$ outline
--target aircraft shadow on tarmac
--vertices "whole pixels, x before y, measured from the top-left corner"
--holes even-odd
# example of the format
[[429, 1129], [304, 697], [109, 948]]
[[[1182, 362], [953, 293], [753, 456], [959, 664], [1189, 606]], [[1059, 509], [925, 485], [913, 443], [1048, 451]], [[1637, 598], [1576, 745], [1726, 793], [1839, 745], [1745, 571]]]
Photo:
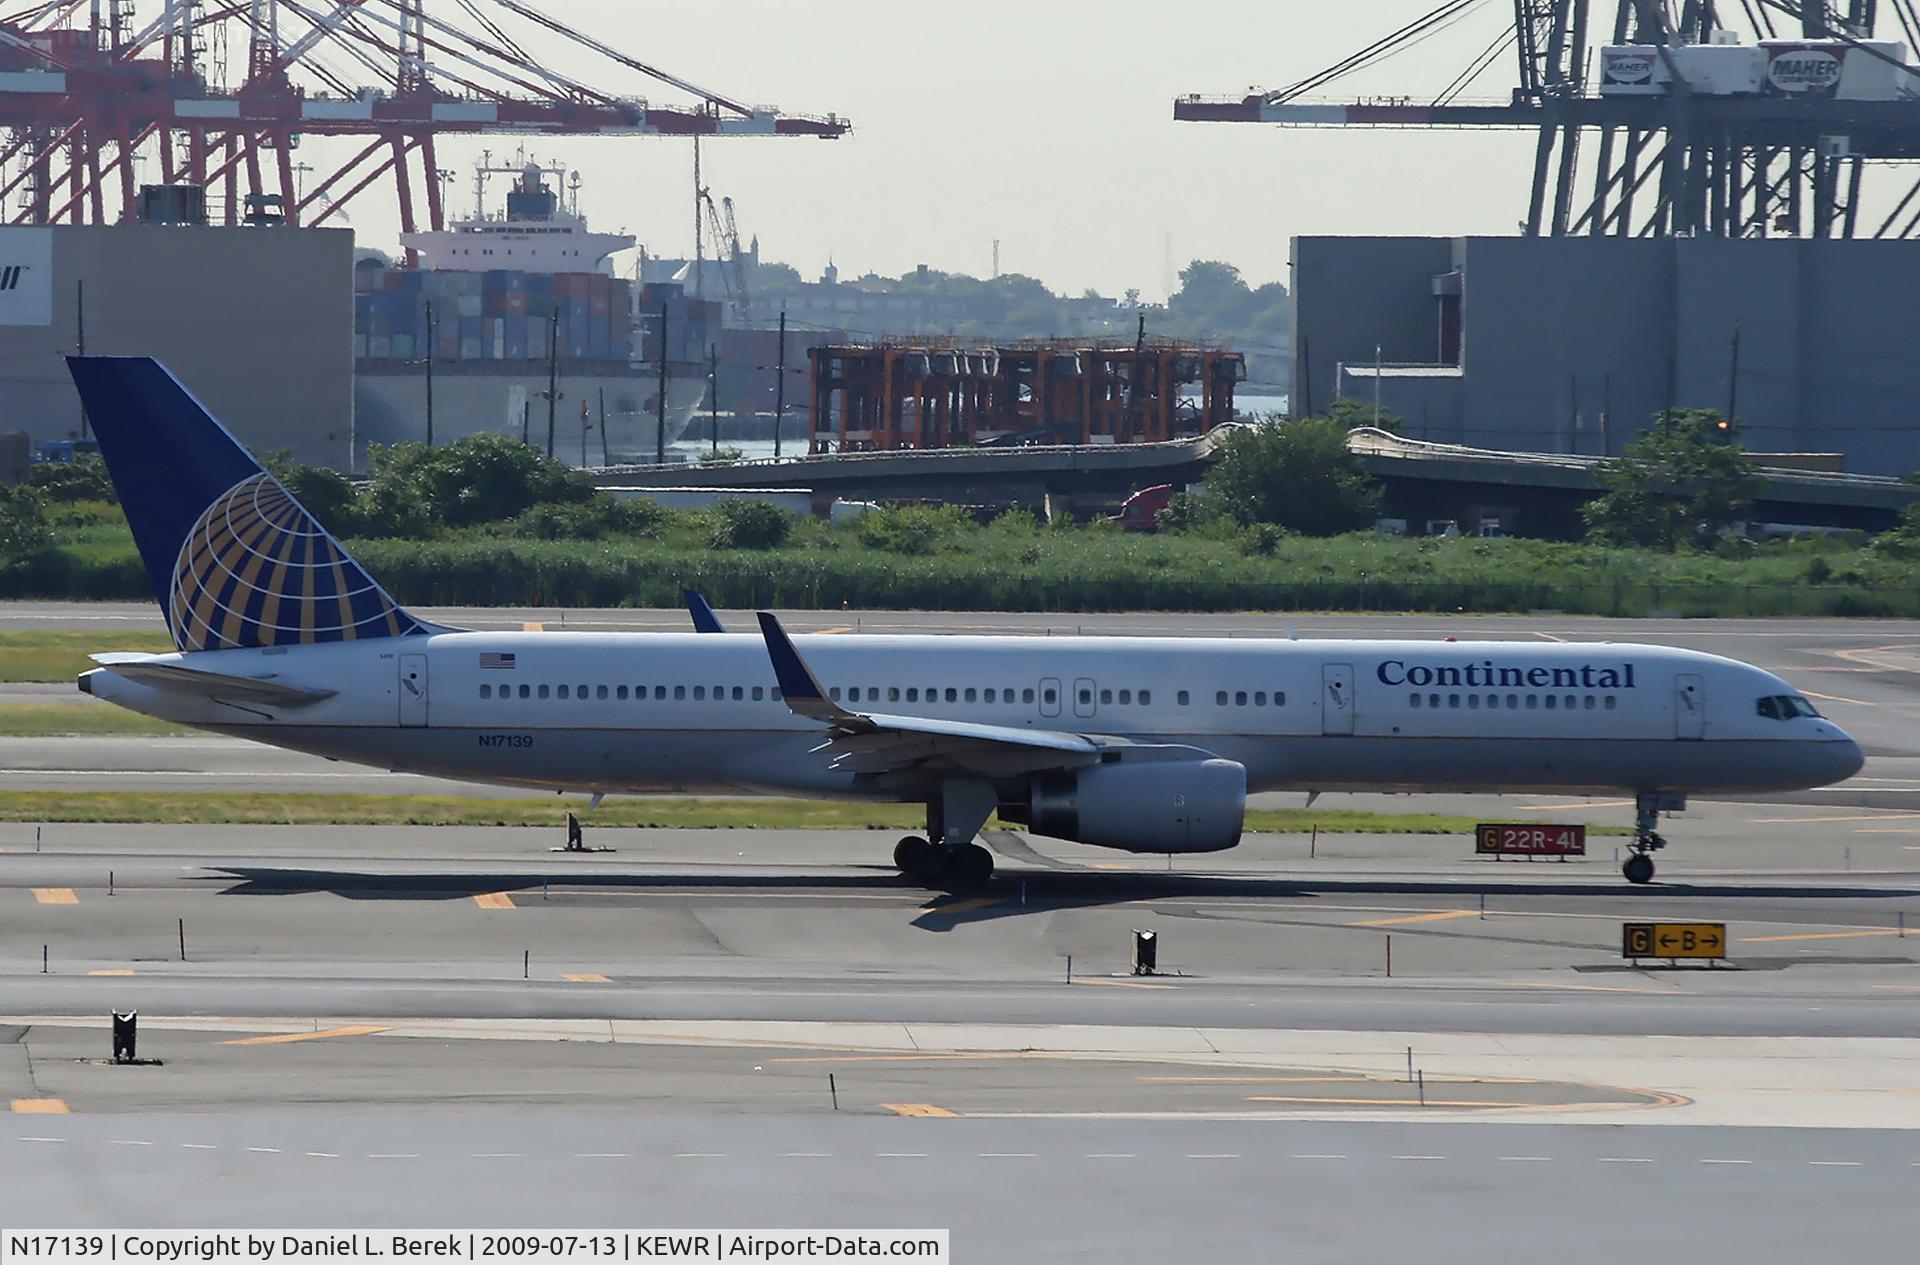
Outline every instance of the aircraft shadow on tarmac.
[[517, 872], [398, 874], [346, 870], [263, 867], [210, 867], [208, 881], [232, 881], [220, 895], [265, 897], [324, 893], [354, 901], [458, 901], [499, 892], [537, 900], [551, 883], [556, 898], [565, 900], [598, 894], [642, 896], [650, 892], [726, 894], [730, 892], [867, 895], [892, 892], [925, 898], [911, 925], [937, 934], [975, 922], [1160, 899], [1301, 899], [1355, 896], [1437, 896], [1456, 901], [1477, 896], [1611, 898], [1630, 896], [1642, 902], [1707, 899], [1910, 899], [1920, 895], [1920, 888], [1666, 882], [1650, 886], [1546, 879], [1476, 883], [1383, 877], [1318, 880], [1292, 876], [1117, 873], [1058, 869], [1002, 874], [981, 887], [943, 891], [911, 885], [887, 867], [864, 873], [744, 875], [720, 871], [665, 874], [557, 873], [544, 877]]

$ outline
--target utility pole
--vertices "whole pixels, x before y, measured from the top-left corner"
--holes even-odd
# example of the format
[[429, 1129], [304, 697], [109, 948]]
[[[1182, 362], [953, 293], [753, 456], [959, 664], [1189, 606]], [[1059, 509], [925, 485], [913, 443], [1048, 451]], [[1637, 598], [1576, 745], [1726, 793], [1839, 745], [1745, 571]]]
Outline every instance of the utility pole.
[[[86, 340], [84, 280], [79, 280], [77, 284], [77, 312], [76, 316], [77, 326], [77, 353], [81, 358], [86, 356]], [[81, 422], [80, 437], [83, 441], [89, 436], [89, 421], [87, 412], [83, 402], [80, 418]]]
[[426, 416], [425, 443], [428, 448], [434, 447], [434, 368], [437, 337], [437, 326], [433, 303], [429, 300], [425, 306], [427, 323], [426, 373], [425, 377], [426, 395]]
[[557, 344], [558, 310], [556, 306], [550, 314], [549, 325], [549, 385], [547, 394], [548, 400], [547, 455], [550, 459], [554, 457], [557, 401], [559, 397], [557, 382], [558, 349]]
[[1740, 321], [1736, 318], [1733, 324], [1731, 347], [1728, 399], [1726, 419], [1730, 431], [1737, 423], [1738, 381], [1740, 369], [1741, 336]]
[[581, 469], [587, 469], [589, 464], [588, 451], [588, 435], [592, 428], [590, 408], [587, 402], [583, 399], [580, 406], [581, 418], [580, 446], [581, 452]]
[[607, 432], [607, 417], [606, 410], [605, 389], [603, 385], [598, 391], [599, 411], [599, 418], [603, 467], [611, 466], [609, 447], [609, 438]]
[[663, 299], [660, 318], [659, 367], [657, 411], [656, 464], [665, 465], [667, 396], [668, 386], [668, 306]]
[[710, 409], [711, 451], [716, 457], [719, 451], [718, 438], [719, 416], [717, 382], [717, 344], [710, 344], [709, 350], [710, 368], [709, 393]]
[[1376, 343], [1375, 372], [1373, 387], [1374, 402], [1373, 407], [1373, 425], [1376, 430], [1380, 427], [1381, 417], [1381, 388], [1382, 346]]
[[774, 455], [777, 460], [781, 455], [781, 435], [784, 412], [786, 363], [787, 313], [783, 305], [779, 320], [779, 344], [777, 358], [776, 403], [774, 432]]

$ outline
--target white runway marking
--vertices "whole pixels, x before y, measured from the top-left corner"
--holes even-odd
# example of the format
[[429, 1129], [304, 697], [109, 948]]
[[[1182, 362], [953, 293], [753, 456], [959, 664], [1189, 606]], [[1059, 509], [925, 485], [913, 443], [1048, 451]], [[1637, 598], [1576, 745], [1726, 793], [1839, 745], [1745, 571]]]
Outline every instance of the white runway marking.
[[1645, 1157], [1600, 1157], [1598, 1162], [1607, 1163], [1625, 1163], [1648, 1164], [1654, 1163], [1653, 1159]]

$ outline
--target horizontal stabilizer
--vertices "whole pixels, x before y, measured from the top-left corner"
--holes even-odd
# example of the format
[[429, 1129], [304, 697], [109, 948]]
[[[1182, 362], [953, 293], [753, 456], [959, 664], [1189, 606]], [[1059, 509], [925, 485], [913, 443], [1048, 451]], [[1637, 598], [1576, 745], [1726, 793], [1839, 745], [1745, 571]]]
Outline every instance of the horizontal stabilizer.
[[288, 684], [268, 678], [253, 678], [204, 671], [174, 663], [160, 662], [138, 655], [101, 654], [92, 656], [95, 663], [119, 676], [161, 690], [194, 695], [216, 701], [267, 705], [285, 708], [308, 706], [335, 696], [338, 691], [313, 689]]

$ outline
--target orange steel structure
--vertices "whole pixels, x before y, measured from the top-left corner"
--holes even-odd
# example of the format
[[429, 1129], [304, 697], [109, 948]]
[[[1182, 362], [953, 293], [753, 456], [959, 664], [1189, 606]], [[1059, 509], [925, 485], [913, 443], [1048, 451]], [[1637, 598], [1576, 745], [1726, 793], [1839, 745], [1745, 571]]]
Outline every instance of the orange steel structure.
[[[434, 143], [448, 135], [739, 135], [841, 137], [850, 125], [837, 117], [788, 116], [697, 86], [564, 24], [547, 11], [564, 6], [508, 0], [140, 0], [145, 23], [136, 22], [131, 0], [46, 0], [14, 8], [0, 0], [0, 224], [109, 224], [137, 219], [138, 182], [199, 185], [225, 204], [217, 219], [318, 226], [339, 215], [360, 194], [384, 181], [398, 201], [403, 231], [445, 228], [444, 191]], [[571, 46], [582, 65], [596, 58], [690, 96], [692, 104], [659, 105], [574, 79], [519, 43], [534, 35]], [[309, 167], [295, 156], [302, 136], [355, 137], [348, 160]]]
[[814, 347], [810, 352], [813, 385], [810, 452], [943, 448], [989, 443], [1132, 443], [1161, 441], [1203, 432], [1234, 418], [1234, 391], [1245, 376], [1244, 359], [1238, 352], [1158, 337], [1130, 343], [1053, 340], [998, 346], [922, 340]]

